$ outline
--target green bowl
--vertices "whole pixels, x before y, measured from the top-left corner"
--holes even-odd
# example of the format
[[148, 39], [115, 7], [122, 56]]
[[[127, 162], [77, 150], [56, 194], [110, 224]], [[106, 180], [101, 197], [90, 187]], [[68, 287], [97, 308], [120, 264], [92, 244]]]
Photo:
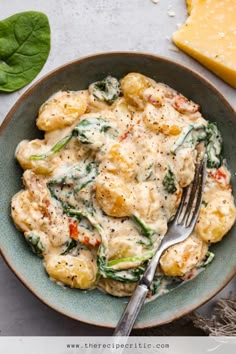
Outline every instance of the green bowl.
[[[41, 136], [35, 125], [35, 121], [39, 107], [48, 97], [57, 91], [63, 89], [77, 90], [87, 88], [90, 83], [101, 79], [110, 74], [119, 78], [130, 72], [139, 72], [156, 80], [167, 84], [201, 105], [201, 110], [205, 118], [211, 121], [217, 122], [224, 139], [224, 153], [227, 159], [229, 168], [232, 173], [232, 189], [236, 190], [236, 180], [234, 172], [236, 171], [236, 145], [235, 141], [236, 121], [235, 112], [222, 95], [207, 81], [196, 73], [181, 65], [167, 59], [152, 55], [139, 53], [105, 53], [76, 60], [57, 69], [40, 80], [24, 93], [8, 114], [0, 130], [0, 182], [1, 198], [0, 202], [1, 220], [0, 248], [4, 259], [12, 270], [29, 290], [45, 303], [57, 311], [74, 319], [96, 325], [108, 327], [115, 327], [124, 309], [127, 299], [113, 297], [96, 290], [86, 292], [58, 286], [47, 277], [41, 260], [31, 253], [21, 233], [15, 227], [10, 216], [10, 204], [11, 198], [22, 186], [21, 176], [22, 171], [14, 157], [15, 148], [22, 139], [33, 139]], [[223, 288], [230, 280], [236, 272], [235, 255], [235, 240], [236, 232], [235, 225], [221, 243], [211, 246], [216, 256], [214, 262], [195, 278], [172, 291], [144, 305], [134, 328], [142, 328], [154, 326], [169, 322], [190, 312], [207, 301]]]

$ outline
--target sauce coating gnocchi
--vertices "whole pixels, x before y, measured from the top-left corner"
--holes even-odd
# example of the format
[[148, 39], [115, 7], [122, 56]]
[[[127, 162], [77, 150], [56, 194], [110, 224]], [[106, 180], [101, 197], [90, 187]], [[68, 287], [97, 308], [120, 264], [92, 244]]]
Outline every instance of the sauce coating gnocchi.
[[70, 255], [60, 256], [50, 255], [45, 258], [45, 264], [46, 270], [50, 276], [55, 280], [60, 282], [73, 288], [86, 289], [93, 287], [95, 284], [97, 268], [95, 260], [91, 256], [90, 252], [85, 250], [80, 252], [80, 254], [75, 257]]
[[196, 160], [200, 151], [207, 154], [207, 177], [199, 219], [192, 236], [184, 241], [169, 248], [162, 256], [151, 290], [152, 295], [163, 291], [155, 284], [166, 284], [177, 278], [181, 281], [195, 270], [205, 266], [214, 258], [208, 250], [211, 243], [219, 242], [235, 223], [236, 212], [230, 184], [230, 175], [222, 155], [222, 138], [216, 125], [205, 120], [200, 113], [199, 106], [163, 83], [158, 83], [140, 73], [129, 73], [120, 80], [110, 76], [91, 84], [87, 90], [57, 92], [40, 107], [36, 123], [38, 128], [46, 133], [43, 140], [21, 141], [16, 150], [16, 158], [24, 171], [23, 177], [24, 189], [12, 197], [11, 214], [15, 224], [24, 234], [25, 239], [34, 253], [42, 258], [49, 277], [60, 284], [79, 289], [88, 289], [97, 287], [114, 296], [130, 296], [154, 253], [168, 229], [168, 222], [173, 218], [180, 203], [183, 189], [191, 183], [194, 177]]
[[200, 239], [193, 235], [184, 241], [173, 246], [166, 250], [162, 256], [160, 260], [160, 264], [162, 269], [166, 275], [171, 276], [182, 276], [197, 266], [205, 258], [208, 248], [207, 244]]
[[51, 131], [69, 126], [70, 126], [86, 111], [87, 105], [87, 97], [88, 95], [86, 91], [80, 91], [76, 92], [72, 91], [61, 91], [52, 96], [48, 101], [41, 106], [37, 120], [37, 126], [40, 130], [47, 131]]
[[204, 241], [210, 243], [215, 243], [220, 241], [226, 233], [230, 230], [233, 225], [235, 221], [236, 215], [236, 211], [231, 193], [232, 192], [221, 192], [214, 195], [214, 199], [210, 200], [206, 206], [201, 208], [198, 222], [196, 226], [196, 231], [198, 236]]

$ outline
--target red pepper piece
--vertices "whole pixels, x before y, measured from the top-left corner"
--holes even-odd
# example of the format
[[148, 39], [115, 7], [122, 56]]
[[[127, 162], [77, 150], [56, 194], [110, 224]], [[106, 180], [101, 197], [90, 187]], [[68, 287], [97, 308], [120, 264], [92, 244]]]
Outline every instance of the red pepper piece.
[[76, 240], [78, 240], [78, 235], [79, 237], [78, 230], [78, 225], [77, 221], [74, 220], [73, 222], [69, 224], [70, 237]]

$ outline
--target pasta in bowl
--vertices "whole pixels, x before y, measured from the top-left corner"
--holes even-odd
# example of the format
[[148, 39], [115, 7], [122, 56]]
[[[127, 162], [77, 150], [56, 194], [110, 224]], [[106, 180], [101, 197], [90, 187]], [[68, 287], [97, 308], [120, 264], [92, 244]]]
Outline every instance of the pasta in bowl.
[[24, 171], [23, 178], [25, 189], [17, 193], [12, 199], [11, 212], [15, 225], [22, 231], [33, 252], [42, 257], [46, 271], [52, 280], [72, 288], [85, 289], [99, 288], [114, 296], [130, 296], [150, 259], [167, 231], [169, 221], [173, 218], [180, 202], [183, 189], [193, 181], [197, 155], [206, 152], [208, 159], [207, 177], [199, 219], [193, 234], [185, 241], [169, 248], [162, 256], [149, 296], [163, 294], [171, 288], [193, 277], [213, 260], [214, 254], [208, 250], [211, 244], [221, 241], [234, 224], [236, 213], [230, 182], [230, 174], [222, 154], [222, 138], [216, 124], [208, 122], [201, 114], [198, 105], [168, 86], [136, 72], [130, 72], [120, 80], [111, 76], [90, 84], [87, 90], [71, 91], [59, 91], [49, 98], [40, 108], [36, 123], [38, 128], [44, 132], [44, 140], [20, 141], [16, 151], [16, 157]]

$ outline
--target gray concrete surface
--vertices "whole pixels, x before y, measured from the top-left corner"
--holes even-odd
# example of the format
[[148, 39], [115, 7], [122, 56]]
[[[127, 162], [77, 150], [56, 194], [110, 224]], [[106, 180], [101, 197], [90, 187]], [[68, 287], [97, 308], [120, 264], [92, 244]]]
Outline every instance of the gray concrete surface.
[[[41, 77], [56, 67], [69, 61], [85, 55], [107, 51], [135, 51], [150, 52], [171, 58], [196, 70], [210, 80], [225, 96], [232, 105], [236, 108], [236, 98], [235, 91], [192, 59], [180, 51], [176, 51], [170, 40], [171, 34], [177, 29], [177, 25], [183, 22], [186, 17], [185, 0], [160, 0], [159, 4], [153, 4], [151, 0], [33, 0], [1, 0], [0, 20], [21, 11], [36, 10], [41, 11], [47, 14], [50, 22], [52, 39], [50, 57], [37, 79]], [[45, 306], [28, 291], [11, 272], [0, 258], [0, 335], [15, 335], [19, 336], [28, 335], [107, 335], [111, 334], [111, 330], [86, 325], [64, 317]], [[0, 124], [9, 110], [19, 97], [28, 88], [26, 87], [19, 91], [11, 94], [0, 94]], [[217, 297], [227, 296], [236, 287], [235, 280], [223, 290]], [[216, 298], [200, 309], [201, 312], [210, 314]], [[175, 12], [176, 16], [172, 17], [167, 15], [170, 8]], [[146, 330], [145, 335], [149, 335]]]

